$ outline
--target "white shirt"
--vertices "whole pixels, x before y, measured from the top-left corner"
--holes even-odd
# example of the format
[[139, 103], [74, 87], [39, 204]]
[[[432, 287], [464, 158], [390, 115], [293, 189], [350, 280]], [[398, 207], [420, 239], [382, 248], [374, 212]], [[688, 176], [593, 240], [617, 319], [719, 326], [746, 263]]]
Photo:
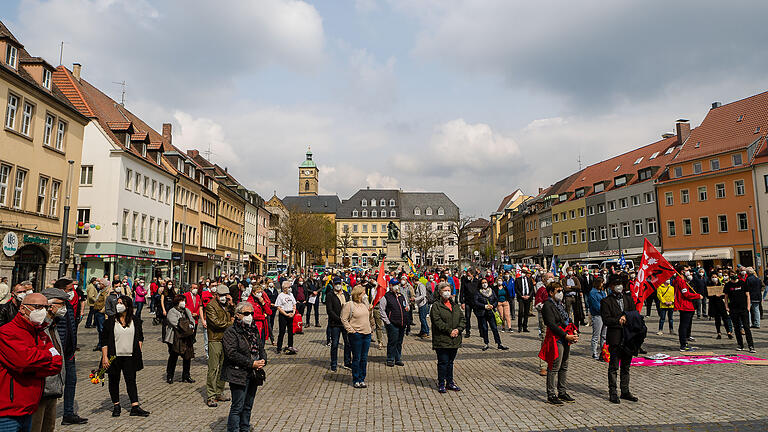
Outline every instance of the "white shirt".
[[280, 293], [277, 298], [275, 302], [275, 307], [282, 308], [284, 312], [289, 313], [293, 311], [296, 304], [296, 301], [293, 294]]
[[124, 356], [132, 356], [134, 337], [135, 329], [132, 321], [127, 327], [123, 327], [118, 321], [115, 322], [114, 331], [115, 347], [116, 351], [115, 355], [119, 357]]

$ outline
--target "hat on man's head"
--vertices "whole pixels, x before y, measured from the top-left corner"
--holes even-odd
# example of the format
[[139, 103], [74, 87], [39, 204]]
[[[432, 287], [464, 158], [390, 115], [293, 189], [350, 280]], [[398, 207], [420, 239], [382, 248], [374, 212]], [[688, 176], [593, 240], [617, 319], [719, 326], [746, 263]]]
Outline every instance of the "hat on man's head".
[[341, 284], [342, 282], [340, 277], [334, 277], [332, 280], [332, 284], [335, 285]]
[[69, 298], [67, 293], [61, 289], [57, 288], [47, 288], [41, 292], [48, 300], [55, 299], [59, 299], [68, 302]]
[[230, 290], [229, 287], [224, 284], [221, 284], [216, 287], [216, 293], [221, 295], [225, 295], [230, 294]]
[[71, 279], [66, 277], [63, 277], [59, 279], [54, 283], [54, 288], [62, 289], [75, 281]]

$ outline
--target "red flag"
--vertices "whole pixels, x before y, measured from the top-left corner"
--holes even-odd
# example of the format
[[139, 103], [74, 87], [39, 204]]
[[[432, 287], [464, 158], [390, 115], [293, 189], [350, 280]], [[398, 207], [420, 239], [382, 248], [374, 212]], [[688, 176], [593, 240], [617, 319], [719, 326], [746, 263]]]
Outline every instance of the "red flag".
[[673, 267], [646, 238], [644, 242], [643, 254], [637, 276], [631, 287], [631, 293], [635, 302], [638, 312], [642, 310], [642, 306], [647, 298], [655, 293], [659, 285], [670, 278], [675, 272]]
[[385, 273], [384, 268], [385, 261], [382, 257], [378, 274], [377, 281], [378, 286], [376, 295], [373, 301], [373, 306], [375, 307], [381, 298], [385, 295], [387, 288], [385, 277]]

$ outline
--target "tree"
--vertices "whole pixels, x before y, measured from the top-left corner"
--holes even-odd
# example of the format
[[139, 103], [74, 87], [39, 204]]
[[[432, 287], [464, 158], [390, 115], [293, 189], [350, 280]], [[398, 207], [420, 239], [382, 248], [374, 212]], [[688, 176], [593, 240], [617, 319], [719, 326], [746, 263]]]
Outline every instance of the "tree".
[[347, 268], [349, 265], [348, 249], [353, 246], [353, 242], [349, 227], [346, 227], [341, 234], [341, 235], [336, 237], [336, 248], [339, 252], [342, 257], [342, 265]]
[[471, 217], [464, 215], [460, 212], [459, 213], [458, 219], [452, 223], [449, 224], [452, 234], [456, 236], [460, 260], [461, 258], [468, 259], [472, 259], [468, 256], [473, 252], [469, 250], [469, 243], [468, 234], [470, 231], [470, 226], [473, 221]]
[[430, 254], [434, 254], [440, 247], [444, 246], [446, 238], [451, 232], [447, 230], [439, 230], [434, 227], [432, 223], [428, 222], [417, 222], [409, 225], [402, 230], [402, 240], [406, 248], [411, 249], [420, 255], [422, 259], [422, 264], [426, 263], [427, 258]]
[[332, 222], [322, 215], [303, 212], [290, 209], [287, 217], [281, 218], [277, 231], [277, 243], [289, 253], [289, 268], [293, 266], [293, 258], [303, 253], [307, 259], [305, 264], [322, 264], [319, 259], [330, 256], [336, 246], [336, 235], [335, 228]]

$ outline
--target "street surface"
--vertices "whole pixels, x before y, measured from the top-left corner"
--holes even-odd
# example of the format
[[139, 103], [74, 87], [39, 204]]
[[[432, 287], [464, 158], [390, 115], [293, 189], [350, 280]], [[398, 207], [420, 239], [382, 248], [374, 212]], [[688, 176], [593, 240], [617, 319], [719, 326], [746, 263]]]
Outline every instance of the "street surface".
[[[519, 431], [524, 430], [627, 431], [768, 431], [768, 410], [765, 406], [762, 387], [768, 380], [768, 366], [724, 365], [633, 367], [631, 389], [641, 401], [617, 406], [608, 402], [606, 364], [591, 359], [586, 333], [572, 350], [569, 372], [569, 391], [577, 402], [557, 408], [546, 403], [544, 378], [538, 375], [538, 340], [535, 333], [502, 333], [502, 339], [511, 351], [483, 351], [473, 315], [473, 333], [460, 350], [455, 365], [455, 378], [462, 391], [439, 394], [436, 390], [436, 360], [429, 341], [407, 335], [403, 350], [405, 367], [387, 368], [384, 363], [385, 350], [370, 349], [367, 389], [353, 389], [349, 370], [329, 371], [329, 349], [324, 345], [325, 329], [312, 327], [296, 337], [297, 356], [269, 354], [266, 383], [257, 393], [252, 417], [253, 431], [439, 431], [446, 430]], [[88, 425], [57, 427], [64, 431], [225, 431], [229, 401], [211, 409], [204, 404], [206, 367], [202, 339], [200, 335], [191, 369], [195, 384], [165, 383], [166, 345], [159, 341], [160, 326], [153, 326], [145, 313], [144, 370], [137, 375], [141, 406], [152, 413], [148, 418], [128, 417], [129, 402], [121, 382], [123, 416], [113, 419], [107, 387], [90, 383], [86, 375], [97, 365], [98, 355], [90, 349], [95, 345], [96, 331], [81, 325], [78, 364], [77, 413], [90, 419]], [[693, 319], [694, 346], [720, 354], [735, 354], [735, 340], [715, 340], [714, 321]], [[677, 336], [656, 336], [657, 317], [648, 320], [649, 334], [645, 347], [651, 353], [677, 354]], [[768, 358], [768, 338], [759, 330], [754, 330], [757, 357]], [[182, 362], [178, 362], [176, 380], [180, 379]]]

